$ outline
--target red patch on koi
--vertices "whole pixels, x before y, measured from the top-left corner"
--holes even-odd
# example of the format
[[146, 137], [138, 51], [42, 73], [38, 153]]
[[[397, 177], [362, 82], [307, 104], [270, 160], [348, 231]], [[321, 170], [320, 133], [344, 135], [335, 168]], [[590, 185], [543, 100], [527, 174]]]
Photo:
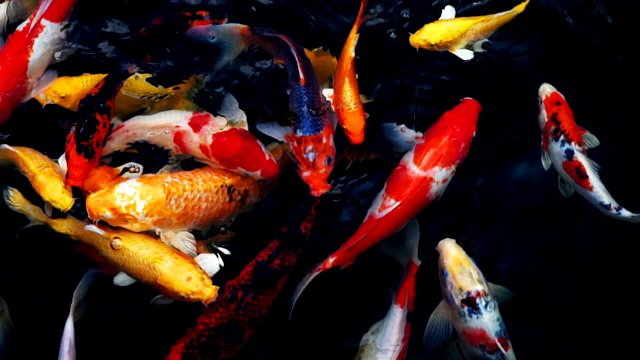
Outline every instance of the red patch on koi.
[[569, 175], [576, 184], [585, 189], [589, 191], [593, 191], [593, 186], [589, 180], [589, 177], [585, 167], [580, 161], [573, 159], [572, 161], [567, 160], [562, 163], [563, 170]]
[[60, 23], [67, 20], [70, 15], [72, 10], [76, 4], [77, 0], [57, 0], [53, 1], [43, 16], [43, 18], [51, 22]]
[[183, 154], [187, 154], [189, 153], [189, 149], [187, 145], [185, 140], [186, 136], [186, 132], [184, 131], [177, 131], [174, 136], [174, 140], [173, 138], [174, 143], [178, 146], [179, 151]]
[[241, 168], [247, 171], [252, 172], [261, 171], [261, 177], [268, 178], [274, 176], [279, 172], [277, 163], [255, 137], [252, 133], [244, 129], [234, 128], [228, 130], [216, 133], [212, 135], [212, 142], [210, 146], [211, 153], [211, 157], [217, 161], [221, 165], [230, 169]]
[[202, 128], [211, 122], [212, 118], [213, 117], [209, 114], [204, 112], [197, 112], [192, 114], [191, 118], [189, 120], [189, 125], [193, 130], [195, 133], [199, 133]]
[[473, 347], [477, 348], [481, 348], [485, 351], [489, 353], [495, 353], [499, 350], [498, 343], [493, 339], [489, 335], [486, 330], [477, 328], [470, 328], [462, 330], [461, 336]]
[[200, 151], [206, 156], [204, 157], [211, 158], [211, 154], [210, 149], [209, 147], [203, 144], [200, 144], [199, 147]]

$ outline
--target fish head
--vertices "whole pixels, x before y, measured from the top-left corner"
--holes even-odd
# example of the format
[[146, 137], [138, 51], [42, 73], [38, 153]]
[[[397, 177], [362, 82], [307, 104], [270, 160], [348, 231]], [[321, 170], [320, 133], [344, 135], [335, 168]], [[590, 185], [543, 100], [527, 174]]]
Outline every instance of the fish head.
[[439, 275], [443, 296], [450, 306], [461, 308], [476, 305], [478, 296], [483, 297], [488, 297], [489, 293], [488, 286], [482, 273], [474, 262], [454, 239], [447, 238], [440, 241], [437, 246], [437, 250], [439, 254]]
[[71, 187], [66, 182], [63, 178], [52, 178], [47, 179], [47, 183], [40, 189], [38, 189], [44, 198], [54, 207], [64, 212], [68, 211], [74, 206], [75, 201]]
[[291, 149], [290, 154], [296, 167], [296, 171], [301, 178], [309, 187], [312, 195], [318, 197], [332, 188], [328, 182], [328, 178], [332, 171], [334, 166], [336, 151], [333, 139], [333, 133], [334, 129], [330, 126], [325, 126], [323, 130], [317, 134], [303, 136], [287, 135], [286, 139], [290, 143]]
[[365, 130], [366, 122], [364, 121], [365, 117], [364, 111], [357, 111], [345, 114], [345, 121], [341, 124], [345, 134], [348, 138], [352, 144], [356, 145], [361, 144], [364, 140], [365, 134]]
[[417, 49], [422, 48], [431, 51], [445, 51], [451, 49], [447, 41], [442, 40], [443, 34], [447, 33], [442, 26], [438, 26], [438, 22], [434, 22], [426, 25], [414, 33], [409, 36], [409, 41], [411, 46]]
[[206, 306], [214, 301], [218, 295], [219, 287], [212, 284], [212, 280], [199, 266], [194, 260], [185, 255], [185, 259], [191, 260], [184, 262], [172, 262], [166, 265], [170, 267], [163, 272], [163, 276], [159, 277], [157, 281], [159, 287], [163, 289], [163, 293], [173, 299], [178, 301], [191, 302], [200, 302]]
[[538, 117], [540, 129], [544, 130], [546, 123], [554, 117], [559, 120], [558, 115], [561, 111], [571, 111], [564, 96], [553, 86], [547, 83], [543, 83], [539, 88], [538, 93], [538, 105], [539, 109]]

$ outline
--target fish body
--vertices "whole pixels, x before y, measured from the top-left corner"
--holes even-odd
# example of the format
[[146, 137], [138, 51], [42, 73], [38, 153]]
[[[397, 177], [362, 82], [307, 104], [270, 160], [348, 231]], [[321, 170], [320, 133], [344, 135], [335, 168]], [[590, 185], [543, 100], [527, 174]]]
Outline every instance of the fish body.
[[423, 339], [426, 346], [430, 348], [436, 348], [440, 346], [452, 336], [452, 327], [458, 333], [463, 353], [467, 359], [492, 359], [515, 360], [514, 350], [508, 335], [498, 307], [498, 299], [507, 299], [512, 295], [509, 291], [502, 287], [488, 283], [475, 263], [457, 243], [454, 239], [447, 238], [440, 241], [437, 246], [439, 254], [439, 275], [443, 299], [431, 315], [428, 321]]
[[55, 53], [63, 48], [66, 42], [65, 33], [67, 20], [78, 0], [43, 0], [29, 18], [25, 21], [8, 37], [7, 41], [0, 51], [0, 76], [3, 80], [0, 84], [0, 126], [8, 120], [13, 110], [31, 97], [36, 96], [49, 86], [56, 76], [55, 72], [46, 72], [47, 68], [55, 58]]
[[261, 47], [272, 55], [279, 62], [284, 64], [288, 74], [290, 95], [289, 100], [289, 110], [294, 115], [290, 126], [281, 127], [272, 123], [259, 127], [262, 132], [288, 144], [290, 148], [290, 153], [296, 165], [296, 171], [303, 181], [308, 185], [313, 196], [320, 196], [330, 189], [328, 178], [333, 168], [336, 151], [334, 141], [334, 134], [337, 120], [333, 111], [323, 95], [312, 65], [303, 48], [287, 36], [267, 28], [251, 27], [245, 24], [230, 24], [195, 26], [187, 31], [186, 36], [191, 39], [219, 46], [223, 51], [214, 67], [215, 71], [244, 51], [251, 45]]
[[56, 78], [51, 85], [40, 94], [34, 98], [43, 105], [54, 104], [61, 106], [69, 110], [77, 111], [81, 100], [94, 90], [100, 85], [107, 74], [96, 74], [84, 73], [77, 76], [61, 76]]
[[71, 127], [66, 139], [65, 156], [67, 170], [66, 177], [68, 185], [82, 188], [84, 183], [92, 169], [97, 166], [100, 160], [107, 137], [111, 127], [111, 122], [114, 115], [114, 104], [116, 95], [122, 84], [123, 79], [117, 74], [111, 74], [103, 79], [95, 88], [80, 101], [77, 113], [78, 119]]
[[407, 315], [413, 311], [416, 292], [416, 275], [421, 262], [418, 257], [419, 235], [419, 225], [415, 219], [405, 225], [406, 233], [406, 249], [396, 258], [405, 268], [405, 272], [388, 311], [385, 317], [374, 324], [361, 340], [358, 352], [355, 358], [357, 360], [400, 360], [405, 359], [409, 341], [411, 327]]
[[561, 194], [566, 197], [571, 196], [576, 191], [604, 214], [622, 220], [632, 222], [640, 222], [640, 215], [629, 211], [617, 203], [612, 197], [601, 181], [598, 174], [598, 167], [587, 155], [587, 149], [599, 146], [599, 141], [593, 134], [577, 125], [572, 111], [563, 95], [548, 83], [543, 83], [538, 90], [539, 106], [539, 124], [542, 131], [542, 165], [547, 170], [553, 165], [559, 175], [558, 183]]
[[108, 138], [102, 154], [105, 156], [124, 149], [136, 141], [143, 141], [167, 149], [174, 155], [188, 155], [193, 156], [198, 160], [211, 166], [249, 175], [257, 179], [273, 178], [279, 174], [279, 168], [275, 159], [262, 143], [247, 129], [233, 127], [229, 120], [222, 116], [215, 116], [205, 111], [195, 112], [179, 110], [169, 110], [151, 115], [139, 115], [132, 118], [115, 127]]
[[147, 234], [132, 232], [124, 229], [90, 225], [72, 217], [53, 219], [48, 217], [38, 208], [29, 203], [18, 190], [11, 188], [4, 191], [4, 198], [11, 209], [28, 217], [33, 224], [44, 224], [59, 233], [86, 244], [97, 250], [99, 254], [115, 267], [133, 278], [158, 290], [164, 295], [175, 300], [191, 302], [201, 302], [206, 305], [212, 302], [217, 296], [218, 287], [212, 284], [211, 279], [200, 267], [196, 261], [188, 256], [177, 251]]
[[[502, 26], [508, 23], [525, 10], [530, 0], [526, 0], [510, 10], [494, 14], [478, 16], [455, 18], [455, 10], [451, 5], [447, 5], [443, 11], [441, 18], [424, 26], [409, 37], [409, 41], [412, 46], [417, 49], [421, 48], [432, 51], [448, 51], [464, 60], [469, 60], [474, 57], [474, 51], [478, 52], [484, 51], [481, 46], [483, 42]], [[473, 51], [465, 48], [473, 44]]]
[[361, 101], [355, 67], [355, 50], [359, 35], [358, 31], [361, 24], [367, 19], [362, 17], [367, 4], [367, 0], [362, 0], [358, 14], [338, 59], [335, 75], [333, 93], [331, 97], [331, 104], [336, 114], [338, 122], [341, 126], [349, 140], [353, 144], [361, 144], [364, 140], [366, 115]]
[[70, 187], [66, 183], [64, 172], [57, 163], [45, 155], [34, 149], [18, 146], [13, 146], [2, 144], [0, 147], [0, 165], [14, 164], [19, 171], [27, 178], [33, 188], [45, 202], [64, 212], [69, 211], [72, 207], [75, 201]]
[[293, 303], [313, 278], [323, 271], [336, 267], [344, 268], [348, 266], [362, 253], [399, 230], [429, 204], [440, 198], [454, 175], [458, 166], [466, 157], [476, 130], [476, 126], [481, 106], [475, 99], [465, 98], [452, 109], [444, 113], [437, 122], [430, 126], [414, 147], [403, 156], [399, 163], [389, 176], [382, 189], [373, 201], [362, 223], [352, 236], [337, 250], [307, 274], [298, 286], [293, 297]]
[[202, 109], [192, 101], [193, 97], [197, 91], [204, 86], [203, 77], [200, 75], [194, 75], [181, 83], [167, 88], [149, 83], [147, 79], [153, 76], [153, 74], [143, 73], [135, 73], [126, 79], [115, 100], [115, 117], [125, 120], [136, 114], [152, 114], [168, 110], [173, 110], [198, 111]]

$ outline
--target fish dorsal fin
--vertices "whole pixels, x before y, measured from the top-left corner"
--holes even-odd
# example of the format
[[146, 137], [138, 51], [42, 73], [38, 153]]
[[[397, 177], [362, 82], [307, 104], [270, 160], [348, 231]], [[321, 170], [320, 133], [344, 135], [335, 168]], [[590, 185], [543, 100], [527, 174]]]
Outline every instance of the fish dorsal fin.
[[569, 198], [574, 194], [575, 190], [569, 183], [567, 183], [559, 174], [558, 179], [558, 186], [559, 190], [563, 197], [568, 198]]
[[503, 303], [509, 300], [513, 297], [513, 293], [509, 290], [506, 287], [488, 282], [487, 284], [492, 297], [495, 301], [499, 303]]
[[450, 5], [446, 5], [443, 9], [440, 16], [439, 20], [447, 20], [454, 19], [456, 15], [456, 11], [454, 7]]
[[600, 142], [597, 137], [587, 130], [582, 128], [581, 127], [582, 134], [581, 136], [584, 143], [587, 149], [593, 148], [597, 147], [600, 143]]
[[424, 333], [423, 340], [424, 345], [429, 348], [434, 349], [438, 348], [451, 338], [453, 332], [452, 325], [449, 318], [449, 312], [448, 307], [445, 301], [442, 299], [430, 316]]

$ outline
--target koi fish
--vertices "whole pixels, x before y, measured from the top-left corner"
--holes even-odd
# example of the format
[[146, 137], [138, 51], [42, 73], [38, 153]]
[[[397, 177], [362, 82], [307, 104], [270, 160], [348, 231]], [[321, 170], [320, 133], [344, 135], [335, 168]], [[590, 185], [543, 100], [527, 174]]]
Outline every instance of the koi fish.
[[334, 81], [334, 89], [324, 89], [323, 93], [331, 102], [332, 107], [336, 114], [338, 122], [343, 129], [350, 142], [356, 145], [360, 144], [364, 141], [366, 116], [360, 96], [355, 68], [355, 49], [359, 36], [359, 27], [367, 18], [362, 16], [367, 5], [367, 0], [362, 0], [358, 14], [352, 28], [342, 49], [337, 65]]
[[50, 86], [34, 98], [44, 106], [48, 104], [55, 104], [73, 111], [77, 111], [81, 100], [85, 98], [88, 94], [96, 90], [102, 83], [107, 74], [96, 74], [84, 73], [77, 76], [61, 76], [56, 78]]
[[430, 126], [414, 147], [403, 156], [399, 163], [389, 176], [382, 189], [373, 201], [362, 223], [353, 235], [338, 249], [306, 275], [295, 290], [292, 302], [292, 308], [305, 287], [320, 273], [335, 267], [346, 268], [362, 253], [399, 230], [427, 206], [441, 197], [455, 173], [458, 166], [466, 157], [475, 134], [477, 122], [481, 108], [479, 102], [471, 98], [464, 98], [458, 105], [443, 114], [437, 122]]
[[61, 51], [66, 43], [67, 20], [78, 0], [43, 0], [29, 18], [25, 21], [8, 37], [7, 41], [0, 51], [0, 78], [4, 79], [0, 83], [0, 125], [7, 121], [14, 109], [27, 100], [39, 94], [50, 85], [57, 75], [55, 71], [47, 70], [48, 66], [54, 61], [56, 52]]
[[215, 71], [247, 49], [252, 44], [261, 47], [275, 57], [277, 61], [284, 63], [288, 73], [290, 93], [289, 109], [293, 116], [291, 125], [283, 127], [275, 123], [258, 124], [258, 130], [282, 142], [286, 142], [290, 148], [290, 154], [294, 161], [298, 175], [308, 185], [313, 196], [320, 196], [330, 189], [328, 178], [333, 168], [336, 151], [333, 137], [337, 121], [334, 113], [322, 94], [310, 60], [305, 54], [304, 49], [287, 36], [266, 28], [250, 27], [245, 24], [229, 24], [194, 26], [186, 32], [186, 37], [202, 42], [218, 46], [223, 50], [213, 67]]
[[508, 300], [512, 295], [506, 288], [493, 284], [487, 283], [482, 273], [475, 263], [457, 243], [454, 239], [447, 238], [440, 241], [436, 247], [439, 254], [439, 275], [443, 299], [430, 316], [425, 331], [423, 341], [428, 348], [437, 348], [452, 337], [452, 326], [456, 331], [459, 337], [463, 353], [467, 359], [516, 359], [513, 348], [498, 308], [498, 303]]
[[73, 293], [72, 301], [70, 307], [70, 311], [65, 323], [60, 344], [58, 360], [76, 360], [75, 335], [75, 327], [74, 323], [81, 317], [84, 308], [82, 302], [89, 288], [93, 282], [97, 274], [96, 270], [90, 269], [85, 272]]
[[7, 34], [7, 26], [11, 25], [20, 21], [26, 20], [35, 10], [39, 2], [38, 0], [8, 0], [0, 3], [0, 47], [3, 45]]
[[[483, 52], [482, 44], [499, 28], [508, 23], [525, 10], [530, 0], [526, 0], [510, 10], [494, 14], [479, 16], [455, 18], [456, 13], [454, 7], [447, 5], [443, 10], [440, 18], [436, 21], [427, 24], [409, 37], [410, 45], [417, 49], [421, 48], [432, 51], [448, 51], [463, 60], [471, 60], [474, 56], [474, 52]], [[467, 48], [473, 46], [473, 51]]]
[[13, 322], [9, 310], [9, 308], [4, 298], [0, 296], [0, 357], [2, 357], [6, 354], [9, 344], [8, 344], [13, 332]]
[[148, 74], [135, 73], [125, 80], [122, 88], [116, 96], [115, 107], [115, 117], [121, 120], [125, 120], [137, 114], [153, 114], [164, 111], [171, 110], [199, 111], [202, 109], [192, 101], [194, 96], [204, 85], [203, 75], [194, 75], [181, 83], [167, 88], [151, 84], [146, 80], [154, 75]]
[[201, 267], [198, 262], [201, 258], [194, 259], [173, 249], [169, 246], [146, 234], [132, 232], [127, 230], [95, 225], [91, 225], [70, 216], [63, 218], [53, 219], [49, 217], [39, 208], [31, 204], [17, 189], [9, 188], [4, 191], [4, 198], [8, 206], [14, 211], [25, 215], [30, 221], [32, 225], [46, 225], [54, 231], [86, 244], [97, 250], [105, 259], [120, 271], [134, 279], [155, 288], [162, 294], [170, 299], [188, 302], [202, 302], [205, 306], [215, 300], [219, 288], [212, 284], [211, 278]]
[[3, 143], [0, 147], [0, 165], [14, 164], [19, 171], [27, 178], [38, 195], [42, 198], [44, 202], [64, 212], [70, 211], [75, 201], [70, 187], [66, 183], [63, 171], [57, 163], [45, 155], [34, 149], [18, 146], [11, 146]]
[[174, 344], [166, 360], [191, 359], [231, 359], [251, 337], [279, 295], [297, 259], [299, 252], [306, 241], [315, 219], [319, 197], [311, 200], [304, 199], [274, 238], [240, 273], [236, 278], [227, 282], [215, 307], [206, 308], [196, 320], [196, 325]]
[[324, 89], [331, 87], [331, 85], [337, 66], [337, 59], [329, 51], [322, 48], [317, 48], [310, 50], [306, 48], [304, 50], [312, 65], [320, 86]]
[[566, 198], [570, 197], [576, 191], [607, 216], [630, 222], [640, 222], [640, 214], [633, 213], [624, 208], [615, 201], [602, 183], [598, 174], [599, 166], [592, 161], [587, 155], [587, 149], [599, 146], [599, 141], [593, 134], [577, 125], [573, 113], [564, 96], [548, 83], [543, 83], [538, 90], [539, 112], [538, 118], [540, 127], [542, 131], [542, 155], [541, 159], [544, 169], [548, 170], [552, 164], [558, 173], [558, 184], [560, 192]]
[[72, 125], [66, 139], [65, 158], [67, 170], [66, 179], [68, 185], [81, 188], [90, 172], [97, 165], [100, 160], [114, 113], [114, 103], [116, 95], [122, 84], [123, 79], [121, 74], [111, 74], [106, 77], [86, 96], [80, 101], [77, 113], [78, 121]]
[[[415, 287], [417, 271], [421, 263], [418, 257], [418, 249], [420, 237], [418, 222], [414, 219], [405, 225], [405, 244], [403, 249], [394, 250], [395, 258], [404, 266], [405, 270], [402, 280], [397, 290], [392, 303], [385, 317], [373, 325], [367, 333], [363, 336], [355, 360], [379, 359], [400, 360], [405, 359], [410, 335], [410, 324], [407, 320], [408, 316], [413, 310], [416, 291]], [[387, 243], [382, 241], [381, 245]]]
[[113, 226], [120, 227], [136, 232], [155, 231], [163, 241], [192, 256], [196, 256], [196, 242], [191, 230], [204, 230], [213, 225], [217, 226], [228, 225], [239, 214], [245, 211], [264, 196], [262, 186], [251, 177], [237, 174], [226, 170], [207, 166], [193, 170], [158, 174], [144, 174], [139, 177], [110, 185], [103, 189], [86, 196], [86, 207], [89, 218], [95, 222], [102, 220]]

